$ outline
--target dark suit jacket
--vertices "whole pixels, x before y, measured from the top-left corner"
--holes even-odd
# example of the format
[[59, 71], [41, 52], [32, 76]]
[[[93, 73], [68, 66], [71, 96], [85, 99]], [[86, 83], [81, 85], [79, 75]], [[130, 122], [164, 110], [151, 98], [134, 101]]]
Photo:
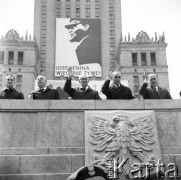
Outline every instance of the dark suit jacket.
[[24, 99], [24, 97], [23, 93], [17, 91], [15, 88], [9, 89], [4, 88], [4, 90], [3, 88], [0, 92], [0, 99]]
[[47, 99], [52, 100], [60, 99], [59, 96], [59, 95], [58, 91], [54, 89], [50, 89], [48, 86], [45, 91], [41, 92], [37, 91], [39, 90], [34, 90], [29, 94], [33, 94], [33, 99], [40, 99], [49, 100]]
[[89, 36], [83, 40], [81, 44], [77, 47], [76, 51], [78, 60], [80, 65], [84, 64], [88, 64], [97, 63], [101, 65], [101, 44], [99, 43], [102, 43], [98, 41], [99, 39], [93, 36]]
[[158, 92], [157, 92], [149, 87], [148, 88], [148, 84], [147, 83], [143, 83], [142, 87], [141, 85], [140, 94], [145, 99], [172, 99], [170, 93], [169, 94], [168, 90], [164, 89], [165, 88], [158, 87]]
[[81, 87], [80, 89], [78, 88], [76, 89], [71, 87], [71, 79], [67, 79], [65, 83], [64, 88], [63, 88], [65, 92], [66, 92], [74, 99], [101, 99], [97, 91], [93, 90], [92, 88], [88, 87], [88, 89], [84, 91], [81, 90]]
[[104, 84], [103, 85], [102, 89], [102, 93], [106, 95], [107, 97], [107, 99], [134, 99], [134, 96], [132, 96], [132, 92], [131, 92], [130, 88], [127, 87], [121, 84], [120, 85], [119, 87], [115, 87], [113, 84], [109, 86], [110, 82], [110, 80], [106, 80]]

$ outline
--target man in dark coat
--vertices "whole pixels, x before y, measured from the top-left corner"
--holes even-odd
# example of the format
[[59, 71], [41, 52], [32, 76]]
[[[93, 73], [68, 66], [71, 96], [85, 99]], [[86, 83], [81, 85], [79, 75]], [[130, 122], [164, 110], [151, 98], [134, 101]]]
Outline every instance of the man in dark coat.
[[[131, 91], [130, 88], [127, 87], [121, 84], [121, 73], [117, 71], [114, 71], [111, 76], [109, 69], [108, 71], [108, 75], [107, 79], [103, 85], [102, 90], [102, 92], [105, 96], [106, 94], [107, 99], [134, 99], [134, 96], [133, 96]], [[111, 78], [113, 81], [114, 82], [110, 85]]]
[[47, 81], [47, 80], [45, 76], [40, 75], [40, 76], [37, 77], [36, 82], [37, 80], [38, 89], [34, 90], [31, 92], [30, 93], [29, 97], [27, 98], [32, 99], [37, 99], [52, 100], [60, 99], [59, 96], [59, 94], [57, 90], [53, 89], [50, 89], [47, 85], [46, 87]]
[[71, 80], [73, 76], [72, 70], [71, 66], [68, 71], [68, 77], [65, 83], [64, 88], [63, 88], [65, 92], [66, 92], [70, 95], [72, 99], [101, 99], [97, 91], [93, 90], [88, 84], [89, 82], [89, 78], [87, 76], [83, 75], [79, 77], [79, 83], [81, 84], [81, 88], [77, 88], [77, 89], [71, 87]]
[[157, 78], [155, 74], [150, 74], [149, 77], [145, 76], [145, 79], [141, 87], [140, 92], [140, 96], [141, 94], [144, 99], [172, 99], [170, 94], [167, 89], [162, 88], [157, 85]]
[[14, 79], [13, 75], [7, 75], [5, 81], [5, 88], [3, 88], [0, 92], [0, 99], [24, 99], [24, 97], [23, 93], [19, 92], [13, 87], [15, 82], [15, 77]]

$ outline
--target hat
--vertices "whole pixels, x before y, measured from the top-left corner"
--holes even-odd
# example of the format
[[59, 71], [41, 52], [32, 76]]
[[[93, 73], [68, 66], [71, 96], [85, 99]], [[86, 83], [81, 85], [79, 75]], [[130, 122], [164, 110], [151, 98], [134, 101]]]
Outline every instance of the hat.
[[88, 178], [95, 177], [102, 177], [106, 180], [108, 180], [108, 178], [107, 173], [102, 169], [103, 168], [99, 166], [95, 166], [91, 165], [93, 166], [87, 166], [80, 168], [77, 172], [76, 170], [76, 174], [74, 173], [70, 176], [69, 176], [67, 180], [84, 180]]
[[67, 25], [65, 25], [65, 29], [66, 27], [67, 29], [80, 23], [82, 21], [76, 20], [71, 20], [71, 22]]

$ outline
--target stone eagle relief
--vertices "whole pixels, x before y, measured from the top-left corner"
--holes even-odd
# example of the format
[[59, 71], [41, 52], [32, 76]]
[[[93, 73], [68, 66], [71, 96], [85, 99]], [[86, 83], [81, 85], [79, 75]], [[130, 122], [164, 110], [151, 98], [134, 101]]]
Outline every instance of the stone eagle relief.
[[[88, 158], [90, 163], [90, 157], [93, 164], [101, 166], [105, 169], [109, 167], [111, 159], [119, 159], [120, 163], [123, 159], [127, 160], [125, 164], [124, 168], [127, 173], [131, 170], [134, 163], [138, 163], [143, 164], [152, 161], [158, 162], [156, 160], [161, 158], [160, 149], [157, 137], [157, 131], [154, 130], [156, 123], [153, 122], [153, 118], [150, 113], [135, 113], [124, 113], [127, 111], [123, 111], [119, 113], [114, 113], [106, 115], [100, 114], [99, 113], [89, 116], [89, 148], [92, 150], [88, 150], [89, 156]], [[92, 153], [92, 156], [89, 155]]]

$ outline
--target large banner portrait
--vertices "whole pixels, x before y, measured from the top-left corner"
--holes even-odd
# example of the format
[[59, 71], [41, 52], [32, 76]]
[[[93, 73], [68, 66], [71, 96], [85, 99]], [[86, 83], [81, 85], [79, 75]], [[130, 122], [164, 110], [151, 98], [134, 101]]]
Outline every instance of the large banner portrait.
[[71, 65], [74, 75], [77, 77], [83, 75], [101, 77], [101, 36], [100, 19], [90, 19], [60, 18], [56, 18], [56, 47], [55, 70], [55, 77], [64, 76], [68, 75], [67, 74], [68, 69]]

